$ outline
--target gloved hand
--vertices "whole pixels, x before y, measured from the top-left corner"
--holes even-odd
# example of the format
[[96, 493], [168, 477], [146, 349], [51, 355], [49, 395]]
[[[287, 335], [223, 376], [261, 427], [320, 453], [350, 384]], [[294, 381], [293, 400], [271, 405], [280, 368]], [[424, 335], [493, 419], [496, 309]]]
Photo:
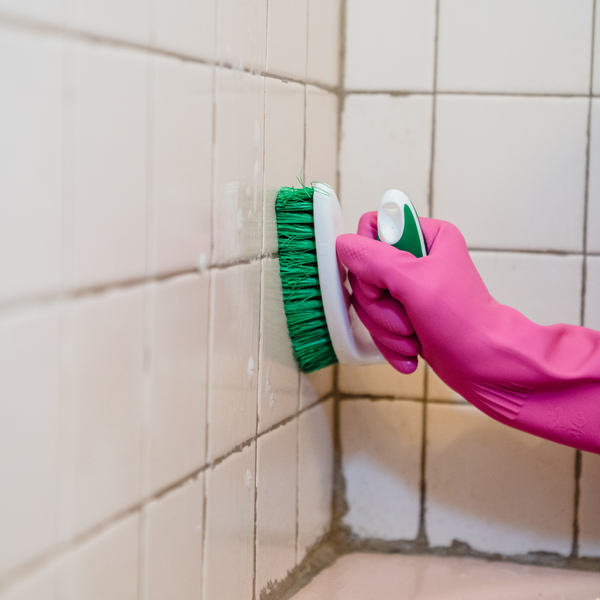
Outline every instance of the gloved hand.
[[429, 256], [418, 258], [376, 240], [376, 212], [362, 216], [358, 234], [341, 235], [337, 241], [338, 257], [349, 270], [355, 309], [387, 360], [402, 373], [414, 370], [420, 342], [421, 355], [445, 383], [482, 411], [499, 421], [518, 429], [583, 450], [600, 453], [600, 332], [576, 326], [561, 324], [549, 326], [537, 325], [512, 308], [500, 304], [492, 298], [470, 258], [465, 241], [458, 229], [449, 223], [432, 219], [420, 219], [429, 252]]

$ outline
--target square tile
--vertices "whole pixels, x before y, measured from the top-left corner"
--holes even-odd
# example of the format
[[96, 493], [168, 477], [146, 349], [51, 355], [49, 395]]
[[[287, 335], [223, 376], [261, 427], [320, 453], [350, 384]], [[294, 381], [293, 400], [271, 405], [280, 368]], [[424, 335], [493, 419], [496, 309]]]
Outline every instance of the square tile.
[[138, 600], [139, 556], [139, 515], [136, 514], [111, 527], [77, 548], [58, 567], [58, 597], [65, 600], [104, 600], [108, 598], [123, 600]]
[[259, 433], [263, 431], [295, 413], [298, 408], [299, 384], [299, 372], [288, 332], [283, 303], [278, 259], [267, 259], [263, 262], [261, 292], [261, 336], [259, 360], [260, 364], [258, 403]]
[[433, 91], [434, 72], [436, 0], [376, 0], [369, 3], [359, 0], [349, 0], [347, 6], [345, 82], [345, 88], [351, 90], [392, 90]]
[[[600, 253], [600, 99], [594, 98], [592, 102], [589, 159], [589, 177], [588, 200], [587, 231], [587, 248], [588, 252]], [[600, 64], [600, 60], [595, 62]]]
[[203, 479], [201, 478], [187, 483], [148, 505], [145, 509], [145, 593], [144, 597], [148, 600], [170, 600], [174, 598], [181, 600], [196, 600], [202, 597], [202, 559], [204, 499], [203, 490]]
[[590, 82], [590, 67], [592, 43], [593, 0], [556, 0], [550, 5], [542, 0], [523, 2], [516, 0], [493, 0], [483, 3], [476, 0], [441, 0], [439, 13], [438, 91], [467, 91], [582, 94], [588, 93]]
[[61, 523], [63, 536], [68, 537], [81, 532], [139, 501], [141, 493], [142, 403], [144, 336], [144, 289], [138, 287], [85, 298], [74, 302], [65, 315], [66, 345], [63, 372], [66, 400], [61, 436], [64, 452], [63, 456], [65, 477]]
[[242, 257], [256, 256], [260, 253], [262, 244], [262, 231], [264, 92], [264, 78], [226, 69], [217, 69], [216, 134], [214, 178], [213, 230], [215, 234], [214, 241], [213, 260], [220, 264], [234, 261]]
[[334, 388], [334, 365], [308, 374], [301, 373], [300, 378], [300, 403], [299, 408], [302, 409], [306, 408], [323, 398], [332, 393]]
[[72, 287], [99, 285], [119, 280], [137, 279], [145, 275], [147, 168], [147, 57], [137, 52], [105, 46], [70, 45], [67, 53], [66, 128], [67, 167], [66, 180], [67, 194], [66, 235], [66, 283]]
[[150, 273], [165, 273], [184, 270], [206, 265], [210, 257], [211, 229], [212, 127], [212, 68], [203, 65], [157, 56], [153, 61], [153, 100], [151, 146], [152, 179], [151, 190], [153, 219], [149, 261]]
[[233, 65], [235, 69], [250, 69], [255, 72], [264, 71], [266, 59], [267, 0], [220, 0], [218, 4], [217, 55], [218, 62]]
[[206, 473], [206, 530], [204, 572], [204, 591], [203, 600], [222, 600], [226, 598], [250, 600], [253, 595], [254, 531], [255, 467], [255, 441], [248, 446], [233, 454]]
[[592, 453], [582, 452], [582, 470], [580, 483], [579, 526], [579, 556], [600, 556], [600, 513], [598, 509], [598, 497], [600, 497], [600, 456]]
[[490, 248], [581, 251], [586, 156], [587, 100], [582, 98], [547, 98], [464, 96], [439, 95], [437, 102], [434, 179], [434, 217], [452, 222], [459, 227], [471, 247]]
[[258, 438], [257, 445], [257, 520], [256, 543], [256, 598], [260, 597], [261, 591], [278, 581], [282, 581], [295, 566], [296, 556], [297, 479], [298, 418]]
[[418, 535], [420, 512], [421, 458], [423, 419], [423, 405], [417, 402], [355, 400], [341, 402], [340, 410], [342, 457], [342, 465], [346, 486], [346, 498], [349, 508], [343, 522], [361, 537], [392, 540], [399, 539], [415, 539]]
[[210, 326], [209, 433], [208, 460], [214, 460], [255, 435], [257, 423], [257, 377], [259, 342], [260, 278], [261, 264], [256, 262], [249, 265], [241, 265], [211, 272], [211, 290], [212, 322]]
[[[594, 60], [593, 66], [592, 81], [592, 92], [596, 95], [600, 93], [600, 61]], [[598, 35], [594, 35], [594, 48], [593, 50], [595, 58], [600, 55], [600, 39]], [[600, 12], [596, 10], [595, 13], [595, 31], [599, 31], [600, 25]]]
[[600, 312], [598, 308], [600, 305], [600, 257], [587, 257], [587, 279], [586, 288], [585, 311], [585, 321], [583, 325], [600, 331]]
[[51, 547], [57, 540], [57, 520], [59, 473], [59, 311], [56, 305], [19, 312], [5, 313], [0, 320], [0, 456], [0, 479], [4, 482], [0, 496], [0, 575]]
[[428, 366], [426, 370], [427, 388], [427, 395], [426, 393], [427, 400], [433, 400], [455, 402], [467, 402], [463, 398], [443, 382], [435, 373], [432, 368]]
[[325, 3], [321, 0], [308, 0], [308, 41], [307, 64], [307, 80], [331, 86], [337, 86], [340, 78], [340, 63], [341, 11], [342, 4], [340, 0], [329, 0]]
[[157, 0], [153, 8], [154, 17], [153, 22], [153, 40], [156, 47], [192, 57], [210, 60], [214, 58], [215, 52], [215, 35], [216, 23], [215, 19], [216, 7], [216, 0]]
[[307, 185], [314, 181], [318, 181], [326, 183], [332, 187], [337, 188], [338, 128], [338, 97], [334, 94], [308, 84], [306, 88], [306, 145], [304, 178]]
[[474, 550], [513, 555], [536, 551], [556, 552], [567, 556], [570, 552], [571, 546], [573, 511], [575, 450], [507, 427], [496, 422], [471, 406], [451, 405], [429, 405], [427, 431], [427, 532], [430, 545], [447, 547], [455, 540], [469, 544]]
[[2, 600], [57, 600], [56, 579], [56, 570], [54, 564], [35, 573], [20, 581], [3, 593]]
[[[63, 24], [64, 20], [65, 6], [64, 8], [65, 0], [0, 0], [0, 10], [10, 15], [14, 15], [19, 17], [30, 18], [44, 22], [56, 24]], [[21, 64], [16, 62], [13, 64]]]
[[295, 83], [289, 83], [267, 78], [265, 82], [266, 87], [265, 128], [265, 191], [263, 249], [264, 253], [277, 252], [278, 248], [275, 207], [276, 197], [281, 187], [299, 187], [297, 178], [303, 175], [305, 131], [305, 87]]
[[308, 0], [298, 0], [291, 2], [284, 0], [269, 0], [268, 5], [267, 45], [266, 72], [286, 77], [291, 77], [302, 81], [306, 79], [307, 57], [307, 34]]
[[150, 393], [148, 410], [147, 451], [147, 470], [146, 493], [153, 493], [201, 467], [205, 459], [209, 292], [209, 274], [198, 275], [187, 275], [159, 283], [151, 284], [148, 291], [152, 315], [152, 331], [150, 345]]
[[309, 549], [330, 530], [332, 503], [334, 467], [333, 420], [333, 400], [328, 400], [300, 414], [298, 424], [298, 531], [296, 561], [300, 563]]
[[389, 189], [399, 189], [409, 196], [420, 216], [428, 216], [428, 205], [431, 153], [432, 96], [419, 95], [397, 96], [378, 94], [374, 95], [351, 95], [347, 97], [344, 105], [342, 144], [340, 158], [341, 182], [340, 196], [344, 217], [346, 232], [355, 234], [361, 214], [377, 210], [383, 194]]
[[423, 361], [419, 359], [419, 366], [413, 374], [407, 375], [400, 373], [388, 364], [383, 364], [360, 366], [340, 365], [338, 386], [341, 393], [361, 395], [382, 396], [401, 398], [422, 398], [424, 394], [425, 367]]
[[542, 254], [484, 252], [472, 251], [471, 255], [474, 263], [492, 296], [499, 302], [514, 308], [536, 323], [543, 325], [563, 323], [580, 325], [582, 277], [583, 258], [579, 256], [561, 256]]
[[114, 38], [143, 45], [148, 45], [150, 36], [150, 0], [65, 0], [67, 9], [67, 24], [70, 28], [105, 37]]
[[64, 47], [58, 40], [6, 29], [0, 32], [0, 78], [4, 82], [0, 91], [0, 161], [3, 166], [0, 181], [0, 246], [0, 300], [33, 294], [55, 291], [60, 287], [61, 269], [61, 219], [63, 184], [63, 77]]

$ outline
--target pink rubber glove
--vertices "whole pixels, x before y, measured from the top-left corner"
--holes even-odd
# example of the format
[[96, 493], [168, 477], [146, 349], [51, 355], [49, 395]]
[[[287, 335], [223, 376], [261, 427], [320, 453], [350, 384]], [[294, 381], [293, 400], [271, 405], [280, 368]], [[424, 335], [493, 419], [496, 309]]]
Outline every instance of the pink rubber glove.
[[421, 355], [445, 383], [486, 414], [507, 425], [566, 445], [600, 454], [600, 332], [576, 326], [561, 324], [549, 326], [537, 325], [512, 308], [500, 304], [492, 298], [470, 258], [464, 239], [456, 227], [448, 223], [432, 219], [420, 219], [429, 251], [429, 256], [418, 258], [376, 240], [376, 213], [367, 213], [361, 220], [359, 235], [347, 234], [337, 239], [338, 257], [349, 270], [355, 308], [388, 361], [400, 371], [407, 372], [416, 365], [413, 349], [419, 344], [412, 334], [413, 327], [422, 349]]

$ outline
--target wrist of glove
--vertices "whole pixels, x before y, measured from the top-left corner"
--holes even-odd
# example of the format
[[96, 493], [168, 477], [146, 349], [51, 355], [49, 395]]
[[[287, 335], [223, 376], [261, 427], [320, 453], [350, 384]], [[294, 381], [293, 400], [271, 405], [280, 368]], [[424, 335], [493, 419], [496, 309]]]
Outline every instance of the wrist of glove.
[[448, 223], [432, 219], [420, 219], [429, 251], [428, 257], [418, 258], [376, 240], [376, 213], [368, 213], [361, 219], [358, 235], [348, 234], [337, 239], [338, 257], [348, 269], [354, 307], [385, 358], [398, 370], [405, 373], [414, 371], [419, 353], [447, 384], [473, 404], [497, 420], [522, 430], [575, 447], [600, 453], [600, 332], [568, 325], [539, 326], [515, 310], [498, 303], [491, 296], [471, 260], [464, 239], [456, 227]]

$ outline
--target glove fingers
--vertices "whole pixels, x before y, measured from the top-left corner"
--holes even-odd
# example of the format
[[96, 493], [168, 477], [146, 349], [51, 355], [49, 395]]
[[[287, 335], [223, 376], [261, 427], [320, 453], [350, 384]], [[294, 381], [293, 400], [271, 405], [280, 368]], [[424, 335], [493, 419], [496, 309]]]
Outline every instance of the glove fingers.
[[[377, 211], [372, 211], [362, 215], [359, 222], [357, 234], [370, 239], [377, 240]], [[381, 288], [368, 283], [365, 281], [359, 281], [358, 284], [362, 289], [366, 297], [372, 300], [376, 300], [384, 294], [385, 290]], [[352, 284], [353, 288], [354, 290], [354, 284]]]
[[364, 214], [360, 217], [357, 233], [362, 236], [375, 240], [377, 240], [377, 211], [372, 211]]
[[414, 329], [403, 305], [385, 290], [382, 296], [375, 301], [365, 294], [360, 281], [351, 271], [348, 275], [354, 296], [362, 308], [376, 324], [395, 334], [403, 336], [410, 336], [414, 333]]
[[380, 343], [376, 340], [373, 341], [387, 362], [396, 370], [404, 374], [411, 374], [417, 369], [418, 363], [418, 356], [404, 356], [396, 353]]
[[354, 297], [353, 304], [357, 314], [374, 339], [375, 340], [397, 354], [405, 356], [415, 356], [421, 353], [421, 349], [420, 343], [416, 335], [405, 336], [395, 334], [375, 323], [365, 311], [358, 301]]

